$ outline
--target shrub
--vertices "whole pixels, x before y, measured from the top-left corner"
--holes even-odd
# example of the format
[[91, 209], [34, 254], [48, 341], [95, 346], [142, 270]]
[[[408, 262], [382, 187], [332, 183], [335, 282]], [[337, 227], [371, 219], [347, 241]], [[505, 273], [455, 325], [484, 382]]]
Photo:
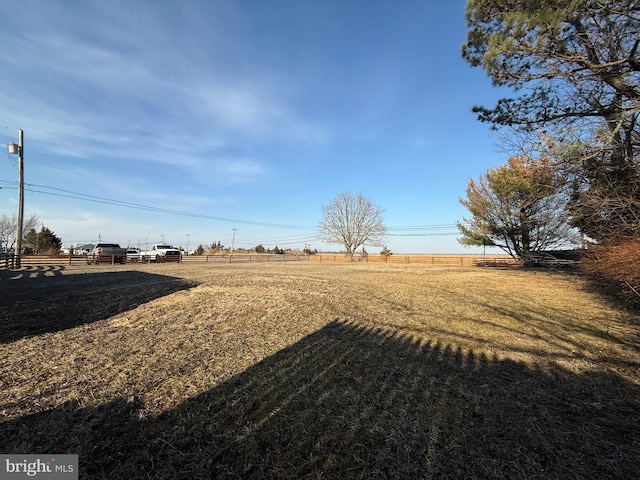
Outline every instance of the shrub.
[[594, 274], [607, 280], [613, 280], [619, 285], [621, 294], [633, 298], [635, 304], [640, 305], [640, 237], [623, 239], [615, 244], [593, 246], [589, 249], [589, 253], [580, 263], [582, 269], [590, 274]]

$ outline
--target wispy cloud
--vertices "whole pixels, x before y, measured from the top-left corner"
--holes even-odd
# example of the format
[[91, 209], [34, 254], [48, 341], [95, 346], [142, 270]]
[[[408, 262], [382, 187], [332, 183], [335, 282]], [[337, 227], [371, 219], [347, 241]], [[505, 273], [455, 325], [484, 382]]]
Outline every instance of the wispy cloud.
[[[71, 12], [62, 8], [57, 17], [38, 23], [40, 30], [28, 30], [18, 35], [0, 34], [3, 45], [0, 61], [9, 66], [0, 82], [0, 104], [3, 108], [3, 121], [29, 129], [29, 140], [41, 143], [47, 150], [71, 159], [116, 158], [197, 167], [196, 157], [222, 153], [229, 143], [280, 141], [320, 142], [324, 136], [322, 130], [294, 111], [271, 73], [232, 71], [233, 66], [220, 66], [215, 53], [221, 46], [202, 45], [202, 49], [212, 48], [212, 57], [205, 62], [201, 51], [183, 50], [181, 45], [172, 45], [160, 36], [170, 19], [153, 16], [146, 20], [156, 24], [136, 23], [137, 35], [133, 35], [126, 24], [111, 22], [112, 18], [95, 18], [95, 38], [85, 29], [56, 29], [56, 20]], [[239, 160], [240, 168], [246, 169], [249, 163]]]
[[248, 183], [266, 175], [268, 171], [264, 164], [251, 159], [236, 158], [228, 158], [224, 159], [215, 159], [209, 166], [212, 173], [224, 179], [229, 183]]

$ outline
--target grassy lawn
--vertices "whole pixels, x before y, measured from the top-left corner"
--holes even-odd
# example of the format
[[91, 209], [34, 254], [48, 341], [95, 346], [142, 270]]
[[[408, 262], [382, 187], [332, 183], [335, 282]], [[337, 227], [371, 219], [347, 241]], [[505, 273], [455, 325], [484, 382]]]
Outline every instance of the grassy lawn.
[[575, 479], [636, 478], [640, 467], [640, 323], [637, 312], [625, 311], [595, 293], [583, 279], [572, 274], [525, 270], [415, 265], [297, 263], [293, 264], [92, 266], [35, 268], [21, 272], [0, 272], [0, 453], [78, 453], [81, 479], [325, 478], [410, 479], [436, 478]]

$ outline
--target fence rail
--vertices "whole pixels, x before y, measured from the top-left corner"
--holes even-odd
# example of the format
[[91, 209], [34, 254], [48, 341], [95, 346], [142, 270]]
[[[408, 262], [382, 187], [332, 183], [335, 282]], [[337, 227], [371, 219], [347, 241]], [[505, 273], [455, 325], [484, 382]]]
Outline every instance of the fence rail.
[[[414, 264], [448, 265], [457, 266], [502, 266], [517, 265], [521, 263], [507, 256], [499, 255], [488, 256], [482, 255], [465, 255], [415, 254], [410, 255], [396, 254], [384, 258], [380, 255], [354, 256], [354, 262], [365, 263]], [[182, 256], [180, 262], [184, 264], [258, 263], [311, 262], [340, 263], [349, 262], [349, 257], [344, 254], [316, 254], [312, 255], [300, 254], [221, 254], [217, 255], [202, 255]], [[19, 266], [24, 267], [48, 265], [85, 265], [87, 261], [87, 255], [64, 255], [21, 255]], [[11, 255], [0, 255], [0, 269], [9, 270], [17, 267], [16, 257]], [[128, 259], [130, 263], [150, 263], [149, 259], [132, 257]]]
[[[354, 262], [377, 263], [405, 264], [416, 263], [438, 265], [477, 266], [497, 266], [518, 265], [521, 263], [508, 256], [460, 255], [424, 254], [395, 254], [390, 256], [384, 257], [380, 255], [354, 256]], [[345, 254], [316, 254], [309, 257], [310, 261], [323, 262], [349, 262], [349, 257]]]
[[305, 254], [238, 254], [230, 255], [221, 254], [217, 255], [199, 255], [183, 256], [181, 262], [186, 263], [259, 263], [292, 262], [309, 261], [310, 257]]

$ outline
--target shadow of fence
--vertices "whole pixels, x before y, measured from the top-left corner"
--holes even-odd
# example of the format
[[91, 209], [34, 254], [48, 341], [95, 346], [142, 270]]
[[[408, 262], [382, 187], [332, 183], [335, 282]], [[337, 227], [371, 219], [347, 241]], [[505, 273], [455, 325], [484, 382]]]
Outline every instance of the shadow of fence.
[[331, 478], [470, 478], [515, 479], [548, 478], [634, 478], [640, 465], [640, 388], [614, 374], [594, 373], [577, 374], [557, 366], [542, 369], [511, 361], [502, 361], [437, 343], [424, 342], [336, 320], [290, 347], [283, 350], [208, 391], [156, 417], [146, 417], [144, 403], [135, 396], [94, 407], [83, 407], [81, 401], [0, 424], [0, 451], [11, 453], [52, 452], [80, 454], [81, 479], [113, 478], [199, 479], [210, 478]]

